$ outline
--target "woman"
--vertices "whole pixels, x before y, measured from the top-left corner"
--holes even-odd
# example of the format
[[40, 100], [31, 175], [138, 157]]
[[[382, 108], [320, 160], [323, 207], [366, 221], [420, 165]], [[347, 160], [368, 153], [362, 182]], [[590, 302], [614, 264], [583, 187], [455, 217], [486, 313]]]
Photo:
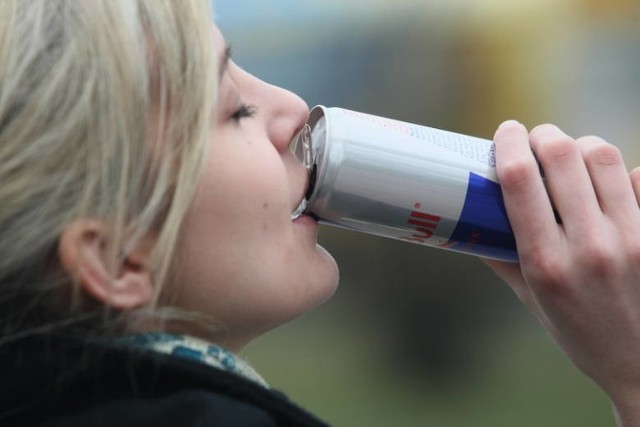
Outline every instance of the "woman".
[[[339, 279], [334, 259], [316, 244], [317, 223], [305, 215], [293, 221], [291, 215], [305, 193], [308, 175], [287, 148], [307, 119], [308, 107], [297, 96], [256, 79], [233, 64], [222, 34], [210, 23], [205, 1], [139, 0], [124, 1], [2, 0], [0, 4], [0, 289], [1, 425], [264, 425], [324, 425], [273, 390], [247, 364], [232, 355], [257, 336], [303, 314], [331, 296]], [[635, 245], [630, 238], [640, 226], [637, 198], [618, 154], [608, 143], [592, 138], [577, 142], [548, 125], [530, 133], [517, 123], [505, 123], [496, 134], [499, 171], [523, 262], [520, 266], [491, 263], [556, 336], [573, 360], [611, 395], [622, 423], [638, 423], [635, 413], [637, 323]], [[529, 145], [530, 141], [546, 171], [549, 193], [564, 222], [558, 227]]]

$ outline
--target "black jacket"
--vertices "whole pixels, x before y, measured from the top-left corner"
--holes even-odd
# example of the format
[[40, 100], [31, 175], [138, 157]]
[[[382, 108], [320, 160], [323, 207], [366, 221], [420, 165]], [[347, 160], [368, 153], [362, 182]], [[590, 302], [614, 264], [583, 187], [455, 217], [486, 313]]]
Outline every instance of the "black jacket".
[[83, 341], [55, 336], [39, 335], [0, 346], [0, 426], [111, 427], [146, 426], [221, 426], [225, 427], [282, 426], [326, 426], [322, 422], [290, 402], [284, 395], [267, 389], [237, 375], [190, 360], [124, 345], [107, 344], [100, 341]]

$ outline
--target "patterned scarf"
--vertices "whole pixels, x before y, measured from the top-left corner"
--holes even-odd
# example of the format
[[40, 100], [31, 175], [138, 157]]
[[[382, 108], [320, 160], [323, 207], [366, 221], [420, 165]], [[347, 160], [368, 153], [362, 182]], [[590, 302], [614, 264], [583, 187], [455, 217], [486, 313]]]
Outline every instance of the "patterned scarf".
[[270, 387], [263, 378], [245, 361], [224, 348], [190, 336], [164, 333], [145, 333], [127, 336], [122, 339], [125, 343], [139, 346], [153, 350], [157, 352], [193, 360], [230, 372], [250, 380], [266, 388]]

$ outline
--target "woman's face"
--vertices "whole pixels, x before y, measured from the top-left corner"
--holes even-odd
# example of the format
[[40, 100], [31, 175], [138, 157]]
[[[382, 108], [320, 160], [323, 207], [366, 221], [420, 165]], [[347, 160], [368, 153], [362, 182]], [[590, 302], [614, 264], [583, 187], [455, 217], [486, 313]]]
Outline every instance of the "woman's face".
[[296, 317], [327, 299], [334, 292], [338, 279], [337, 267], [332, 257], [316, 243], [318, 227], [315, 221], [306, 215], [292, 221], [291, 213], [299, 204], [307, 188], [308, 173], [288, 149], [289, 143], [307, 120], [308, 108], [304, 101], [292, 93], [266, 83], [239, 68], [228, 58], [227, 47], [221, 33], [215, 27], [214, 34], [220, 65], [219, 101], [213, 127], [211, 145], [195, 198], [186, 216], [183, 231], [177, 249], [178, 264], [173, 288], [178, 290], [177, 303], [179, 307], [204, 313], [212, 317], [221, 330], [221, 335], [215, 339], [231, 348], [239, 349], [257, 335]]

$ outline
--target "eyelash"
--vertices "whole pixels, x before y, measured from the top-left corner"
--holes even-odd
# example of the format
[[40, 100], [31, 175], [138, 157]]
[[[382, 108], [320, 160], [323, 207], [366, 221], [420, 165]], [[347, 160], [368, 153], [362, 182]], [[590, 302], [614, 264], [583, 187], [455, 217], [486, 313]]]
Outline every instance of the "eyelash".
[[254, 117], [257, 112], [258, 108], [254, 105], [248, 104], [243, 104], [231, 115], [231, 119], [236, 122], [240, 122], [243, 118], [250, 118]]

